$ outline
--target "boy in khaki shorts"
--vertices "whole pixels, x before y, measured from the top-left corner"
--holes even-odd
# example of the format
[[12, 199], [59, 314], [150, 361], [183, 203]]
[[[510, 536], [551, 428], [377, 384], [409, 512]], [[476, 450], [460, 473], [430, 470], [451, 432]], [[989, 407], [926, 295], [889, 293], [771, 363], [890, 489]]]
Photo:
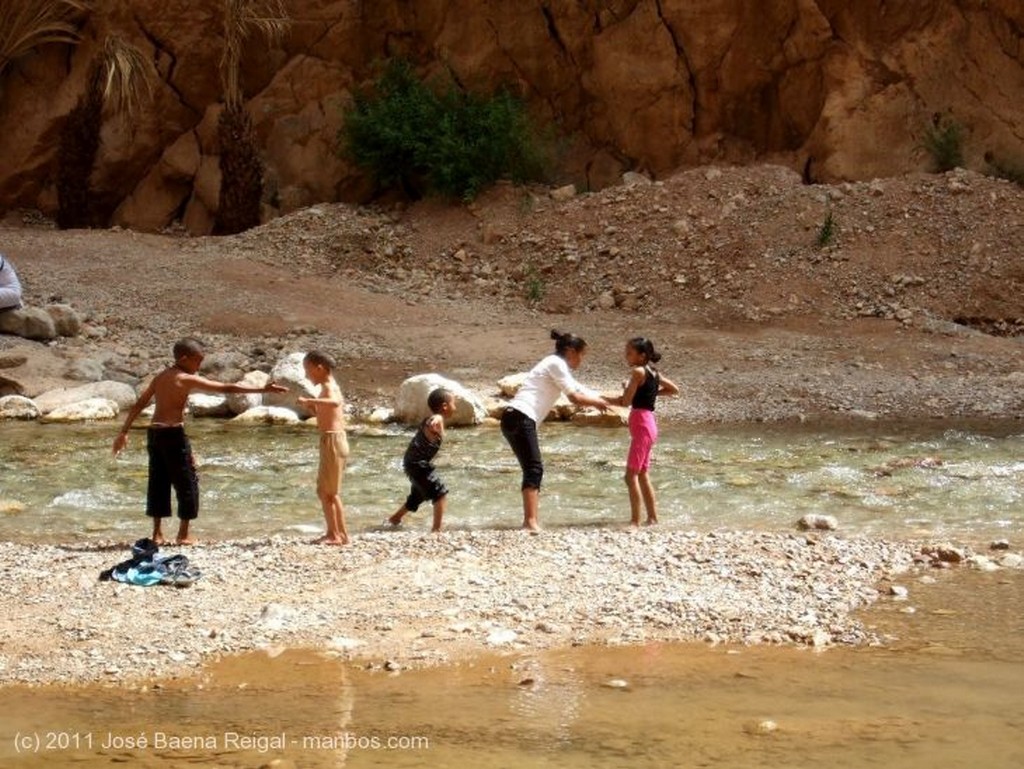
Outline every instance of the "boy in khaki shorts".
[[335, 360], [325, 353], [315, 350], [306, 354], [303, 361], [306, 377], [321, 388], [317, 398], [301, 397], [296, 400], [299, 404], [310, 408], [314, 411], [320, 433], [319, 449], [320, 453], [317, 487], [317, 493], [322, 505], [326, 526], [326, 534], [315, 541], [319, 544], [344, 545], [349, 543], [343, 508], [340, 496], [342, 475], [349, 450], [344, 423], [343, 400], [339, 386], [334, 376]]

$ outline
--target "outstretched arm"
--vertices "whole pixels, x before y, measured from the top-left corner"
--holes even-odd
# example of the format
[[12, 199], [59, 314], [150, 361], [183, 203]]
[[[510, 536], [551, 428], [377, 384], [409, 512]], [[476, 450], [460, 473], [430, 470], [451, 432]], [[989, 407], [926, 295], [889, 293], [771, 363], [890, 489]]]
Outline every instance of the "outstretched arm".
[[227, 394], [283, 393], [288, 391], [287, 387], [271, 382], [263, 387], [224, 383], [195, 375], [190, 378], [191, 389]]
[[148, 404], [153, 397], [155, 390], [152, 381], [144, 390], [129, 410], [121, 430], [115, 439], [113, 445], [113, 453], [116, 458], [127, 445], [128, 439], [128, 432], [132, 424], [141, 412]]

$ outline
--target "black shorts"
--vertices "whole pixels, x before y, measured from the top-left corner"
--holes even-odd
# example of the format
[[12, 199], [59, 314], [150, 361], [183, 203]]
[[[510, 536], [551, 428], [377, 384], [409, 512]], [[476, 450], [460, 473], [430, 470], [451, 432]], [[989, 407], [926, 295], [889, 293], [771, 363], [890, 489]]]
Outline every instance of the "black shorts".
[[429, 464], [412, 463], [404, 465], [404, 470], [411, 483], [411, 489], [405, 503], [405, 508], [411, 512], [415, 512], [424, 501], [434, 502], [448, 494], [448, 490], [438, 476], [434, 467]]
[[149, 456], [149, 473], [146, 515], [153, 517], [169, 517], [171, 513], [171, 488], [176, 492], [178, 517], [183, 520], [191, 520], [197, 518], [199, 506], [198, 479], [190, 444], [182, 427], [173, 427], [149, 428], [147, 432], [147, 448]]
[[510, 407], [505, 409], [501, 419], [501, 429], [503, 435], [511, 447], [522, 469], [522, 488], [540, 489], [543, 476], [543, 465], [539, 447], [536, 421], [517, 410]]

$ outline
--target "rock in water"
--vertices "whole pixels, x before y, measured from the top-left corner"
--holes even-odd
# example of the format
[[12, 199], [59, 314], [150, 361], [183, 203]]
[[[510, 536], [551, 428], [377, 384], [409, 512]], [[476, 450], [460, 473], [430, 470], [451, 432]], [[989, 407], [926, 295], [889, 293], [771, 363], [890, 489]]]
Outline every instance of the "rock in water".
[[455, 397], [455, 412], [446, 422], [451, 425], [479, 425], [487, 416], [486, 407], [480, 397], [459, 383], [434, 373], [428, 373], [411, 377], [403, 382], [397, 395], [394, 415], [396, 420], [406, 424], [417, 425], [431, 413], [427, 405], [428, 394], [435, 389], [441, 387], [452, 392]]

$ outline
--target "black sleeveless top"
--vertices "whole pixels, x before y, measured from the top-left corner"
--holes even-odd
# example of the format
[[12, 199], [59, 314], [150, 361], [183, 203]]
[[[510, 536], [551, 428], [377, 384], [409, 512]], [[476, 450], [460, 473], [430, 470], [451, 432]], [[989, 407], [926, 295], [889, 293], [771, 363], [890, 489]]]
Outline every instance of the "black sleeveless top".
[[645, 367], [645, 379], [637, 388], [633, 396], [631, 403], [631, 408], [652, 411], [655, 411], [655, 404], [660, 384], [657, 372]]
[[429, 464], [438, 452], [441, 446], [441, 437], [435, 443], [427, 435], [425, 427], [430, 418], [424, 419], [405, 452], [403, 463], [407, 465], [422, 464]]

